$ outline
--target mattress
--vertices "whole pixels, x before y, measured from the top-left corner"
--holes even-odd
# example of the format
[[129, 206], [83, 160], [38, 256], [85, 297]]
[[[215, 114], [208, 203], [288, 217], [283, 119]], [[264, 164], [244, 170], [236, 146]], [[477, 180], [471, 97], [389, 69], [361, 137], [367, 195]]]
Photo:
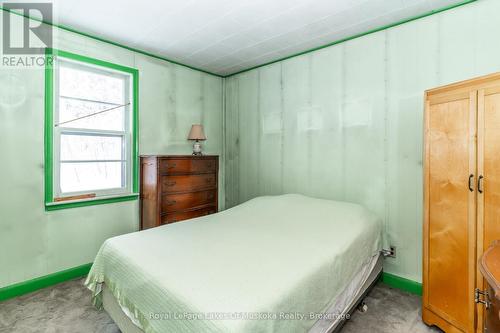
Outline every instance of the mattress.
[[260, 197], [217, 214], [112, 238], [106, 241], [100, 249], [86, 282], [87, 287], [92, 290], [95, 304], [101, 306], [102, 286], [104, 282], [130, 320], [145, 332], [305, 332], [317, 322], [317, 317], [331, 308], [337, 298], [364, 265], [381, 249], [381, 225], [376, 217], [361, 206], [349, 203], [315, 199], [299, 195], [284, 195], [272, 197]]
[[[382, 272], [383, 258], [380, 254], [375, 256], [360, 269], [348, 285], [335, 299], [335, 303], [316, 322], [308, 332], [311, 333], [328, 333], [339, 332], [345, 322], [350, 319], [349, 315], [363, 298], [370, 289], [376, 282]], [[118, 303], [114, 296], [103, 283], [102, 296], [103, 307], [119, 328], [124, 333], [144, 333], [141, 329], [132, 322]]]

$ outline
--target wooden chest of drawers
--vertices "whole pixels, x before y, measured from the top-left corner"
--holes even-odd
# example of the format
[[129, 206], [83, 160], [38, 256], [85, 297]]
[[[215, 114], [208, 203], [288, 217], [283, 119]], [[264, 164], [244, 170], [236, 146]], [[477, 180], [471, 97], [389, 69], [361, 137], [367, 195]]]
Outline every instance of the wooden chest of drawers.
[[218, 156], [195, 156], [191, 155], [181, 156], [166, 156], [156, 155], [154, 156], [141, 156], [141, 229], [146, 229], [164, 224], [176, 222], [217, 212], [218, 206]]

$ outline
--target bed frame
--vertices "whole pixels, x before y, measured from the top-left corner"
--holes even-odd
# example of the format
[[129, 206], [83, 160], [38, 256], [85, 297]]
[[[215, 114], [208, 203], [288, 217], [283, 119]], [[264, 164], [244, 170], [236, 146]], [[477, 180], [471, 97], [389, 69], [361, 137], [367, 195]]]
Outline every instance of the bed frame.
[[[364, 307], [364, 300], [367, 294], [370, 292], [381, 277], [383, 272], [383, 261], [385, 256], [381, 253], [373, 269], [368, 278], [361, 288], [359, 292], [353, 299], [345, 314], [349, 314], [350, 317], [362, 304]], [[324, 333], [338, 333], [349, 319], [343, 318], [336, 323], [327, 331]], [[359, 309], [364, 312], [367, 309]]]
[[[140, 328], [135, 325], [132, 321], [123, 311], [117, 301], [109, 290], [104, 284], [103, 287], [103, 307], [123, 333], [144, 333]], [[380, 254], [370, 274], [365, 282], [354, 297], [344, 313], [344, 315], [351, 315], [360, 305], [364, 305], [363, 301], [366, 296], [378, 281], [382, 273], [384, 255]], [[323, 333], [338, 333], [347, 321], [347, 316], [344, 316], [330, 325]]]

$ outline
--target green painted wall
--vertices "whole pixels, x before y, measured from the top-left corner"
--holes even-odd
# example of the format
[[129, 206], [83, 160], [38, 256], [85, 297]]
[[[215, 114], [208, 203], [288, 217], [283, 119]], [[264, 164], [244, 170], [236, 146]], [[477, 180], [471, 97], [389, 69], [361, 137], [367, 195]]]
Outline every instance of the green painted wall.
[[[137, 230], [139, 222], [139, 207], [137, 201], [48, 212], [44, 211], [44, 152], [43, 148], [44, 90], [44, 69], [25, 69], [0, 67], [0, 157], [0, 231], [0, 288], [12, 284], [92, 262], [102, 242], [109, 237]], [[139, 142], [141, 154], [190, 154], [192, 145], [185, 139], [192, 123], [204, 123], [208, 140], [205, 145], [205, 152], [222, 155], [223, 149], [223, 113], [222, 108], [223, 79], [179, 66], [59, 29], [54, 29], [55, 48], [137, 68], [140, 72], [140, 135]], [[221, 190], [220, 203], [224, 195]], [[223, 177], [221, 172], [221, 189]], [[21, 19], [13, 15], [13, 19]]]
[[482, 0], [474, 3], [297, 57], [230, 77], [225, 81], [226, 129], [226, 206], [232, 206], [259, 195], [298, 192], [317, 197], [351, 201], [366, 205], [383, 219], [386, 233], [386, 243], [397, 245], [398, 255], [396, 259], [387, 259], [385, 271], [416, 281], [421, 281], [422, 241], [422, 186], [423, 92], [429, 88], [494, 72], [500, 71], [500, 45], [497, 41], [500, 34], [500, 0]]

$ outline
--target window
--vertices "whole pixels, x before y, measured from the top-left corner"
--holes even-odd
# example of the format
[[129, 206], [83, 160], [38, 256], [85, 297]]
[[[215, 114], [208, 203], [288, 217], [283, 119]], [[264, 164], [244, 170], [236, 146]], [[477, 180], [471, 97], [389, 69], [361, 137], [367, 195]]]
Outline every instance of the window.
[[104, 203], [137, 198], [137, 70], [61, 51], [49, 50], [46, 56], [53, 61], [47, 61], [46, 78], [46, 206], [48, 210], [100, 203]]

